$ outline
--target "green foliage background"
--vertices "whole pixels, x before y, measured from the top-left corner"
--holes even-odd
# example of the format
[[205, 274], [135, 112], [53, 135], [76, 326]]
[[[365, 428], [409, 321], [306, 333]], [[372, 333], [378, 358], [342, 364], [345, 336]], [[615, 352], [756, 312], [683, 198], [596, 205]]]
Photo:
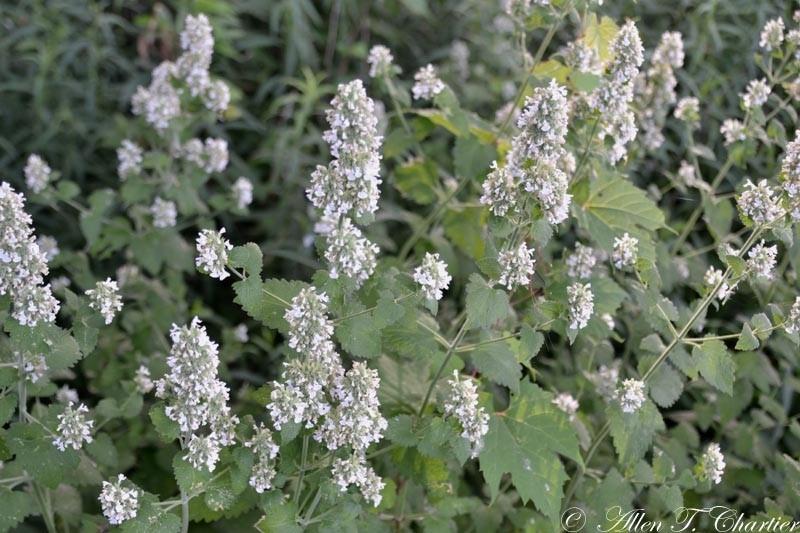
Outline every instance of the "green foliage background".
[[[265, 257], [262, 277], [307, 280], [320, 267], [314, 247], [303, 243], [313, 229], [304, 192], [313, 167], [330, 159], [320, 134], [325, 128], [323, 113], [338, 83], [366, 75], [365, 56], [372, 43], [390, 45], [406, 84], [418, 66], [435, 62], [462, 105], [489, 122], [508, 97], [502, 96], [506, 82], [521, 83], [516, 56], [490, 26], [499, 9], [495, 2], [480, 0], [406, 0], [360, 1], [260, 0], [153, 3], [120, 1], [24, 1], [0, 5], [0, 175], [23, 191], [22, 168], [28, 153], [40, 153], [64, 178], [78, 183], [84, 196], [118, 184], [115, 149], [129, 133], [130, 97], [138, 85], [147, 83], [153, 66], [176, 55], [178, 23], [186, 13], [204, 12], [212, 19], [216, 42], [213, 72], [234, 88], [233, 105], [223, 120], [203, 132], [230, 140], [232, 174], [249, 176], [255, 184], [255, 201], [246, 215], [221, 214], [217, 219], [239, 243], [256, 242]], [[662, 411], [668, 425], [630, 428], [612, 419], [610, 432], [618, 446], [626, 434], [664, 432], [659, 445], [694, 448], [718, 427], [728, 435], [739, 459], [730, 466], [729, 476], [716, 494], [742, 511], [789, 514], [800, 502], [796, 492], [782, 497], [784, 487], [800, 480], [800, 468], [789, 463], [800, 452], [800, 427], [792, 398], [797, 394], [797, 347], [784, 340], [773, 343], [769, 352], [749, 352], [740, 358], [736, 393], [706, 404], [708, 389], [686, 385], [689, 397]], [[705, 118], [695, 138], [704, 175], [714, 175], [728, 156], [718, 133], [721, 119], [739, 115], [739, 95], [747, 81], [759, 75], [754, 59], [758, 32], [767, 19], [779, 15], [791, 20], [790, 3], [741, 0], [611, 2], [600, 10], [617, 21], [636, 19], [646, 49], [652, 50], [664, 30], [682, 31], [688, 60], [678, 75], [679, 94], [699, 97]], [[116, 444], [108, 463], [137, 468], [134, 480], [151, 493], [170, 495], [176, 488], [171, 473], [172, 450], [152, 438], [149, 420], [114, 389], [137, 365], [118, 353], [120, 344], [142, 352], [145, 346], [164, 351], [148, 328], [165, 331], [175, 316], [198, 313], [211, 323], [215, 339], [230, 340], [230, 327], [249, 319], [234, 301], [230, 286], [199, 277], [179, 283], [181, 268], [165, 268], [163, 286], [143, 297], [155, 299], [164, 287], [174, 293], [158, 314], [127, 315], [124, 330], [99, 340], [98, 353], [82, 362], [77, 384], [82, 399], [116, 398], [100, 408], [126, 437]], [[423, 524], [424, 530], [522, 529], [535, 512], [500, 494], [494, 506], [472, 507], [484, 480], [475, 466], [465, 472], [460, 498], [444, 498], [450, 478], [433, 459], [447, 446], [432, 431], [423, 436], [403, 432], [405, 418], [393, 421], [393, 442], [423, 438], [430, 455], [418, 454], [399, 466], [417, 482], [404, 496], [412, 506], [423, 501], [419, 486], [441, 497], [442, 512]], [[265, 399], [261, 384], [277, 376], [283, 349], [275, 333], [265, 328], [243, 352], [222, 348], [229, 382], [248, 413], [260, 413]], [[89, 285], [88, 256], [97, 254], [69, 213], [33, 204], [29, 207], [39, 233], [57, 235], [61, 248], [80, 251], [60, 265], [83, 285]], [[651, 465], [633, 464], [634, 472], [617, 472], [609, 443], [606, 454], [588, 472], [580, 497], [634, 499], [622, 476], [641, 481], [667, 479], [670, 465], [656, 457]], [[387, 253], [396, 252], [410, 235], [409, 224], [425, 214], [399, 192], [403, 167], [391, 157], [383, 199], [397, 209], [379, 213], [383, 223], [371, 236]], [[683, 129], [669, 121], [664, 148], [633, 163], [627, 170], [640, 188], [664, 183], [685, 156]], [[508, 379], [508, 369], [483, 367], [479, 370], [527, 400], [531, 405], [511, 404], [505, 421], [493, 420], [492, 435], [515, 436], [525, 410], [551, 408], [539, 386]], [[565, 345], [530, 337], [526, 342], [544, 344], [537, 369], [550, 385], [566, 385], [595, 347], [579, 341], [574, 347], [576, 365], [564, 361]], [[460, 148], [448, 136], [434, 133], [425, 143], [432, 160], [481, 181], [492, 156], [452, 161]], [[747, 293], [715, 315], [710, 326], [736, 332], [771, 301], [769, 293]], [[780, 149], [763, 145], [733, 172], [725, 190], [731, 193], [745, 176], [774, 176]], [[483, 469], [491, 498], [497, 498], [503, 472], [519, 471], [525, 454], [488, 442], [487, 453], [495, 455], [496, 473]], [[193, 524], [192, 531], [233, 531], [249, 528], [263, 511], [231, 512], [230, 518], [197, 508], [210, 522]], [[625, 354], [646, 345], [660, 325], [631, 319], [625, 323], [627, 339], [613, 339], [613, 349]], [[660, 202], [669, 226], [679, 232], [699, 199], [672, 192]], [[460, 248], [452, 257], [461, 257], [469, 246], [481, 246], [480, 239], [468, 233], [472, 225], [460, 214], [452, 220], [448, 237]], [[455, 271], [453, 293], [480, 291], [480, 299], [492, 299], [492, 291], [474, 279], [472, 266]], [[703, 223], [687, 240], [697, 250], [717, 243], [712, 213], [707, 213]], [[449, 54], [454, 40], [468, 43], [472, 71], [464, 81]], [[581, 463], [580, 451], [561, 447], [558, 427], [552, 427], [549, 460], [558, 464], [557, 453]], [[655, 508], [675, 503], [677, 483], [641, 497]], [[119, 267], [120, 258], [109, 252], [90, 262], [97, 279]], [[541, 488], [513, 480], [522, 500], [538, 499]], [[718, 223], [724, 232], [740, 229], [732, 214]], [[570, 29], [557, 32], [552, 49], [575, 36]], [[403, 152], [403, 139], [388, 137], [387, 151]], [[456, 316], [456, 303], [444, 300], [440, 314]], [[796, 243], [785, 256], [795, 270], [799, 256]], [[708, 381], [718, 380], [719, 369], [699, 369]], [[19, 531], [36, 531], [41, 524], [33, 517]], [[683, 503], [699, 503], [703, 497], [687, 491]], [[529, 38], [536, 46], [546, 30], [539, 27]], [[596, 301], [617, 299], [612, 287]], [[657, 262], [669, 262], [670, 254], [658, 249]], [[673, 453], [685, 459], [679, 470], [691, 467], [684, 451]], [[592, 501], [595, 510], [617, 501]], [[283, 511], [276, 502], [272, 512], [279, 522]], [[69, 517], [68, 495], [61, 500]], [[793, 138], [793, 130], [775, 135]], [[685, 317], [686, 305], [674, 311]], [[705, 264], [691, 265], [702, 274]], [[192, 241], [194, 228], [183, 236]]]

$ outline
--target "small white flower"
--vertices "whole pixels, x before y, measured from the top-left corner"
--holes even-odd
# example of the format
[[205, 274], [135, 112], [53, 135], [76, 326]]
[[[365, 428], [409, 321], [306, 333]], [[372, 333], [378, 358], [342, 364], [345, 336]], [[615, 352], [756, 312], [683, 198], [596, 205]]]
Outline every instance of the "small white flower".
[[46, 261], [49, 262], [57, 256], [60, 252], [57, 241], [53, 236], [43, 235], [38, 237], [36, 242], [39, 248], [40, 252], [44, 254]]
[[726, 465], [725, 460], [718, 443], [714, 443], [709, 444], [700, 460], [700, 469], [704, 477], [711, 480], [716, 484], [720, 484]]
[[776, 245], [766, 246], [763, 240], [751, 248], [748, 254], [747, 266], [757, 278], [768, 280], [773, 279], [773, 273], [776, 263], [778, 250]]
[[782, 18], [778, 18], [767, 21], [761, 32], [760, 37], [759, 46], [766, 51], [769, 52], [779, 48], [784, 40], [784, 23]]
[[720, 129], [720, 133], [724, 136], [725, 141], [725, 145], [729, 145], [739, 141], [742, 141], [746, 139], [745, 126], [741, 121], [734, 119], [725, 119]]
[[385, 485], [381, 479], [366, 462], [366, 460], [362, 454], [357, 453], [347, 458], [335, 458], [331, 466], [332, 480], [339, 488], [341, 492], [346, 492], [349, 486], [353, 484], [357, 486], [366, 500], [371, 502], [376, 508], [382, 500], [382, 491]]
[[621, 408], [624, 413], [633, 413], [640, 409], [644, 404], [646, 399], [645, 392], [645, 382], [634, 379], [627, 379], [622, 382], [621, 387], [617, 393], [618, 400]]
[[534, 248], [530, 248], [523, 242], [514, 250], [508, 250], [500, 253], [498, 257], [501, 272], [498, 283], [507, 287], [508, 290], [512, 290], [519, 286], [528, 286], [530, 283], [535, 271], [535, 267]]
[[246, 343], [249, 341], [249, 337], [247, 325], [243, 323], [239, 323], [233, 330], [233, 335], [235, 339], [241, 343]]
[[40, 193], [46, 188], [50, 180], [52, 170], [45, 161], [37, 154], [31, 154], [28, 158], [24, 169], [24, 173], [27, 187], [34, 193]]
[[367, 58], [367, 62], [369, 66], [369, 76], [372, 78], [387, 76], [392, 74], [394, 58], [389, 48], [383, 45], [375, 45], [370, 50]]
[[79, 398], [76, 390], [71, 388], [66, 384], [60, 387], [56, 393], [56, 398], [58, 402], [66, 404], [71, 404], [79, 402]]
[[693, 128], [699, 126], [700, 117], [699, 104], [699, 100], [695, 97], [686, 97], [678, 101], [674, 113], [675, 118], [684, 122]]
[[[704, 275], [704, 282], [707, 287], [712, 290], [723, 279], [724, 275], [723, 271], [710, 266]], [[727, 282], [721, 284], [717, 292], [716, 297], [721, 301], [723, 301], [733, 293], [735, 288], [731, 288]]]
[[614, 318], [610, 313], [603, 313], [600, 318], [601, 318], [608, 328], [608, 329], [613, 331], [615, 327], [615, 323]]
[[751, 80], [748, 84], [746, 92], [740, 95], [745, 109], [751, 109], [761, 107], [767, 100], [771, 93], [771, 89], [766, 80], [762, 78], [757, 80]]
[[359, 286], [371, 276], [376, 266], [377, 256], [379, 250], [378, 246], [368, 240], [349, 218], [343, 218], [339, 223], [326, 237], [326, 249], [324, 255], [328, 263], [330, 277], [335, 279], [343, 275], [353, 280]]
[[569, 255], [566, 261], [567, 271], [567, 275], [572, 278], [583, 279], [587, 279], [591, 278], [593, 270], [597, 261], [597, 255], [594, 249], [577, 242], [573, 253]]
[[483, 447], [483, 440], [488, 431], [489, 414], [478, 403], [479, 398], [475, 382], [468, 378], [460, 379], [458, 371], [454, 370], [452, 379], [448, 381], [444, 407], [445, 415], [455, 417], [463, 429], [461, 436], [469, 442], [471, 449], [471, 457], [477, 457]]
[[251, 181], [245, 177], [239, 177], [234, 183], [232, 187], [232, 192], [238, 209], [245, 209], [253, 202], [253, 186]]
[[766, 179], [760, 181], [756, 187], [749, 178], [745, 184], [745, 190], [741, 193], [737, 199], [737, 204], [741, 214], [751, 219], [755, 224], [760, 225], [771, 223], [775, 221], [785, 213], [780, 204], [777, 190], [769, 185]]
[[203, 101], [206, 108], [213, 112], [220, 114], [226, 111], [230, 102], [230, 90], [227, 84], [220, 80], [216, 80], [209, 83], [202, 95]]
[[639, 242], [637, 238], [630, 236], [627, 232], [620, 238], [614, 238], [614, 248], [612, 254], [612, 262], [617, 269], [624, 269], [634, 266], [638, 257], [638, 246]]
[[134, 382], [138, 391], [143, 394], [147, 394], [154, 388], [154, 384], [151, 378], [151, 375], [148, 367], [144, 365], [140, 365], [137, 370], [134, 378]]
[[569, 308], [569, 328], [573, 330], [580, 330], [586, 326], [594, 311], [594, 296], [591, 290], [591, 283], [584, 284], [577, 282], [567, 287], [567, 296]]
[[117, 156], [118, 162], [117, 171], [119, 179], [123, 181], [130, 175], [141, 173], [141, 167], [143, 160], [143, 151], [141, 147], [129, 139], [124, 139], [117, 149]]
[[25, 379], [35, 384], [45, 376], [49, 369], [45, 358], [42, 354], [33, 355], [35, 354], [26, 353], [23, 358], [24, 363], [23, 366], [23, 372]]
[[217, 231], [205, 229], [200, 232], [196, 240], [197, 255], [195, 261], [196, 266], [200, 272], [208, 275], [213, 278], [224, 280], [230, 275], [226, 269], [228, 261], [228, 252], [233, 248], [232, 244], [223, 237], [226, 231], [224, 227]]
[[447, 271], [447, 264], [439, 259], [439, 253], [426, 253], [421, 265], [415, 269], [413, 276], [414, 281], [418, 283], [421, 287], [422, 292], [426, 298], [439, 301], [442, 297], [442, 292], [447, 289], [452, 278]]
[[220, 139], [209, 138], [205, 140], [204, 151], [206, 162], [204, 168], [208, 173], [217, 172], [222, 172], [226, 169], [229, 160], [228, 147], [227, 141]]
[[792, 334], [800, 331], [800, 295], [795, 300], [784, 323], [784, 327], [787, 333]]
[[209, 472], [213, 472], [219, 459], [219, 455], [222, 447], [220, 442], [216, 434], [212, 432], [211, 434], [203, 436], [193, 434], [189, 440], [187, 453], [185, 457], [188, 462], [196, 469], [204, 469]]
[[575, 415], [579, 407], [579, 403], [570, 393], [560, 393], [552, 399], [552, 404], [568, 415], [571, 421], [575, 419]]
[[177, 212], [176, 204], [172, 201], [164, 200], [160, 197], [156, 197], [149, 210], [153, 218], [153, 226], [157, 228], [165, 228], [176, 226]]
[[412, 92], [414, 100], [430, 100], [442, 92], [446, 86], [438, 76], [436, 68], [432, 65], [428, 64], [417, 71], [414, 76], [415, 82], [412, 88]]
[[75, 450], [81, 449], [84, 442], [91, 443], [93, 439], [91, 434], [94, 422], [87, 419], [85, 414], [88, 413], [88, 409], [84, 404], [80, 404], [77, 409], [73, 409], [73, 405], [71, 402], [58, 417], [59, 423], [57, 429], [58, 434], [52, 442], [60, 451], [65, 451], [67, 447], [71, 447]]
[[121, 310], [123, 306], [117, 282], [107, 278], [106, 280], [97, 282], [94, 289], [90, 289], [86, 291], [86, 296], [90, 298], [89, 307], [96, 310], [104, 317], [105, 324], [110, 324], [113, 320], [117, 312]]
[[610, 402], [616, 399], [617, 395], [617, 388], [619, 376], [619, 372], [618, 365], [602, 365], [597, 372], [589, 376], [590, 381], [595, 385], [597, 392], [606, 402]]
[[138, 498], [139, 494], [138, 488], [124, 487], [123, 484], [127, 479], [124, 475], [120, 474], [115, 482], [102, 481], [102, 490], [99, 499], [103, 513], [111, 525], [118, 525], [125, 521], [136, 517], [139, 506]]

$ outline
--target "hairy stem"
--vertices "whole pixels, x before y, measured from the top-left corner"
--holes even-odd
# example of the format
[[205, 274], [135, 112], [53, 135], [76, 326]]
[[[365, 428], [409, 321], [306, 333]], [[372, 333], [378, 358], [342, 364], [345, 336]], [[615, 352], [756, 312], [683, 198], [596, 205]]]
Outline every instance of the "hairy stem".
[[468, 319], [463, 322], [461, 327], [449, 346], [444, 358], [427, 390], [426, 394], [418, 412], [418, 416], [422, 415], [430, 400], [433, 391], [435, 387], [450, 359], [455, 352], [458, 345], [466, 332], [469, 320]]

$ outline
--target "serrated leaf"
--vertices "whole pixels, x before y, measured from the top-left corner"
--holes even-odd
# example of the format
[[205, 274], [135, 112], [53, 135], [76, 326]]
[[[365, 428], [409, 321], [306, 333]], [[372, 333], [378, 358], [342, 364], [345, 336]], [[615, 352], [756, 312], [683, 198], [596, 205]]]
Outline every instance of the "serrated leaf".
[[394, 185], [403, 196], [421, 205], [426, 205], [434, 202], [437, 198], [438, 173], [435, 165], [432, 161], [416, 159], [397, 166], [394, 171]]
[[466, 290], [466, 312], [470, 327], [475, 328], [488, 327], [509, 316], [510, 308], [507, 292], [497, 289], [493, 289], [479, 274], [471, 274]]
[[493, 343], [484, 345], [476, 349], [471, 355], [470, 359], [477, 370], [482, 373], [485, 377], [494, 382], [507, 387], [513, 392], [518, 392], [521, 375], [520, 364], [506, 342], [495, 342]]
[[616, 406], [608, 408], [611, 435], [620, 463], [624, 465], [631, 465], [643, 457], [652, 445], [653, 438], [658, 431], [663, 431], [665, 427], [662, 417], [655, 404], [648, 399], [642, 407], [632, 413], [624, 413]]
[[214, 473], [208, 471], [204, 468], [196, 468], [183, 458], [182, 453], [179, 453], [174, 456], [173, 463], [173, 470], [175, 478], [179, 488], [185, 493], [190, 494], [198, 494], [204, 491], [209, 485], [210, 480], [214, 477]]
[[178, 438], [180, 434], [180, 428], [177, 422], [175, 422], [167, 417], [165, 413], [164, 404], [160, 402], [151, 407], [149, 412], [149, 416], [153, 425], [160, 437], [165, 442], [171, 442]]
[[651, 377], [649, 384], [650, 391], [650, 395], [654, 402], [661, 407], [666, 408], [672, 406], [682, 393], [684, 386], [683, 381], [678, 373], [669, 364], [665, 363], [657, 368]]
[[484, 256], [485, 245], [483, 233], [488, 215], [488, 210], [483, 207], [460, 207], [447, 210], [443, 218], [443, 224], [446, 236], [462, 251], [474, 259], [478, 259]]
[[283, 317], [293, 297], [297, 295], [303, 288], [308, 287], [307, 283], [296, 281], [288, 281], [280, 279], [270, 279], [263, 282], [255, 276], [251, 276], [232, 285], [236, 294], [234, 301], [240, 305], [250, 317], [260, 321], [268, 327], [284, 332], [288, 330], [288, 324]]
[[28, 516], [38, 512], [38, 507], [32, 495], [19, 490], [15, 491], [10, 490], [4, 487], [0, 487], [0, 532], [5, 532], [10, 530], [22, 522]]
[[512, 395], [510, 406], [505, 413], [492, 415], [483, 450], [480, 455], [480, 467], [493, 498], [497, 497], [501, 476], [510, 472], [512, 481], [523, 502], [531, 501], [556, 525], [560, 513], [561, 500], [563, 496], [562, 487], [567, 477], [558, 454], [567, 457], [583, 465], [575, 433], [566, 415], [551, 404], [552, 396], [534, 384], [525, 382], [521, 385], [519, 394]]
[[771, 333], [772, 324], [771, 324], [770, 320], [765, 313], [758, 313], [751, 318], [750, 324], [757, 337], [762, 341], [764, 341], [768, 339]]
[[759, 345], [759, 341], [754, 334], [749, 324], [745, 323], [735, 346], [735, 350], [748, 351], [757, 349]]
[[482, 143], [472, 136], [457, 137], [453, 151], [453, 158], [456, 175], [464, 179], [469, 179], [476, 180], [485, 176], [488, 172], [490, 164], [496, 159], [496, 151], [493, 147]]
[[158, 500], [150, 494], [146, 494], [140, 497], [140, 505], [136, 515], [133, 519], [127, 520], [120, 525], [120, 531], [124, 533], [176, 533], [180, 531], [181, 525], [180, 518], [175, 514], [163, 511], [162, 509], [154, 505]]
[[544, 335], [526, 324], [521, 327], [520, 344], [520, 349], [518, 355], [518, 361], [523, 362], [527, 361], [538, 354], [544, 342]]
[[268, 499], [267, 503], [261, 506], [265, 509], [265, 514], [258, 521], [255, 525], [255, 529], [262, 533], [299, 533], [303, 530], [296, 522], [295, 518], [297, 514], [297, 506], [291, 501], [283, 501], [281, 494], [277, 493]]
[[248, 276], [260, 276], [263, 263], [263, 255], [260, 248], [254, 243], [248, 243], [244, 245], [234, 247], [229, 253], [229, 260], [231, 265], [235, 268], [243, 268]]
[[733, 384], [735, 377], [735, 373], [736, 365], [726, 347], [722, 341], [714, 339], [703, 342], [702, 345], [694, 347], [692, 351], [693, 355], [697, 361], [697, 367], [702, 377], [710, 384], [719, 390], [729, 395], [733, 394]]
[[29, 424], [14, 423], [8, 431], [6, 437], [9, 449], [15, 456], [14, 462], [21, 468], [27, 471], [36, 481], [49, 488], [55, 488], [77, 468], [80, 461], [77, 452], [71, 448], [61, 451], [57, 449], [53, 443], [53, 437], [45, 432], [41, 426]]

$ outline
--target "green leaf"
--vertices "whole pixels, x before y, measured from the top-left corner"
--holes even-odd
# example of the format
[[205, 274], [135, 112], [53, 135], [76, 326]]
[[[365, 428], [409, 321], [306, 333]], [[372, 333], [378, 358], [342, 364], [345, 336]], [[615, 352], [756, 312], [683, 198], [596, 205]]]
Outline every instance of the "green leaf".
[[124, 533], [177, 533], [181, 528], [180, 518], [176, 514], [164, 511], [154, 504], [158, 501], [153, 495], [145, 493], [140, 499], [140, 506], [135, 517], [120, 524], [120, 530]]
[[520, 393], [512, 395], [510, 406], [504, 414], [493, 414], [480, 458], [480, 468], [483, 473], [493, 499], [497, 497], [501, 478], [506, 473], [510, 473], [512, 481], [523, 502], [532, 501], [540, 511], [548, 517], [555, 526], [559, 518], [563, 484], [567, 476], [558, 454], [567, 457], [582, 465], [577, 438], [567, 416], [551, 404], [552, 396], [532, 383], [524, 382], [520, 388]]
[[163, 402], [158, 402], [149, 410], [149, 416], [160, 438], [165, 442], [171, 442], [177, 439], [180, 434], [180, 428], [177, 422], [175, 422], [167, 417], [165, 413], [165, 408]]
[[13, 394], [8, 394], [1, 398], [0, 399], [0, 426], [4, 426], [12, 417], [16, 409], [17, 405], [17, 396]]
[[750, 323], [756, 335], [762, 342], [770, 338], [772, 325], [769, 319], [765, 313], [758, 313], [752, 317]]
[[53, 443], [53, 437], [46, 432], [40, 425], [13, 423], [7, 433], [7, 442], [9, 449], [15, 456], [15, 463], [22, 469], [26, 470], [36, 481], [49, 488], [55, 488], [63, 481], [69, 478], [80, 462], [79, 456], [75, 450], [68, 448], [64, 451], [58, 450]]
[[291, 500], [284, 501], [280, 493], [273, 493], [264, 506], [265, 514], [255, 525], [255, 529], [262, 533], [300, 533], [303, 529], [296, 523], [297, 507]]
[[668, 363], [664, 363], [657, 368], [651, 377], [649, 385], [651, 398], [661, 407], [666, 408], [672, 406], [682, 393], [684, 388], [684, 384], [679, 374]]
[[759, 345], [759, 341], [754, 334], [749, 324], [745, 323], [743, 327], [738, 340], [735, 346], [735, 350], [748, 351], [757, 349]]
[[573, 71], [570, 75], [570, 80], [577, 91], [582, 92], [590, 92], [600, 85], [601, 78], [595, 74], [576, 71]]
[[214, 473], [208, 471], [203, 468], [198, 469], [194, 467], [183, 458], [182, 453], [179, 453], [174, 456], [173, 463], [173, 470], [178, 487], [185, 493], [192, 494], [203, 492], [209, 485], [210, 480], [214, 477]]
[[519, 383], [521, 376], [520, 364], [512, 351], [506, 342], [502, 342], [487, 344], [476, 349], [471, 355], [471, 360], [476, 369], [489, 379], [494, 382], [507, 387], [513, 392], [519, 392]]
[[9, 321], [6, 325], [6, 329], [9, 333], [16, 349], [24, 352], [39, 353], [44, 354], [49, 370], [65, 370], [72, 367], [81, 359], [82, 355], [77, 342], [72, 338], [68, 332], [52, 324], [40, 323], [33, 327], [28, 327]]
[[485, 251], [485, 241], [483, 233], [488, 215], [487, 209], [483, 207], [460, 207], [447, 210], [443, 218], [443, 224], [446, 236], [462, 251], [474, 259], [483, 258]]
[[260, 248], [256, 244], [251, 242], [244, 245], [234, 247], [229, 254], [229, 263], [235, 268], [243, 268], [248, 276], [260, 276], [262, 270], [263, 260], [263, 255]]
[[611, 58], [613, 54], [608, 47], [615, 37], [618, 31], [618, 27], [614, 20], [604, 15], [599, 21], [596, 13], [590, 13], [587, 19], [583, 34], [582, 41], [588, 46], [597, 50], [601, 61], [605, 61]]
[[475, 328], [489, 327], [510, 315], [510, 306], [507, 293], [498, 289], [494, 289], [478, 274], [471, 274], [466, 290], [466, 312], [470, 327]]
[[461, 178], [473, 180], [481, 179], [487, 175], [491, 163], [496, 159], [496, 151], [493, 147], [482, 143], [472, 136], [465, 136], [456, 138], [455, 145], [453, 151], [453, 158], [456, 175]]
[[85, 212], [81, 213], [79, 224], [88, 244], [91, 245], [99, 238], [102, 228], [103, 221], [107, 212], [114, 202], [114, 192], [109, 189], [103, 189], [95, 192], [89, 197], [89, 209]]
[[693, 347], [692, 352], [696, 359], [698, 369], [702, 377], [713, 386], [719, 390], [729, 395], [733, 394], [733, 384], [735, 377], [735, 371], [736, 367], [735, 363], [723, 342], [719, 340], [710, 340], [703, 342], [701, 346]]
[[27, 516], [38, 513], [38, 507], [31, 494], [19, 490], [15, 491], [10, 490], [4, 487], [0, 487], [0, 532], [5, 532], [10, 530], [22, 522]]
[[544, 342], [544, 335], [527, 325], [523, 325], [521, 329], [520, 344], [520, 349], [518, 355], [518, 359], [521, 363], [527, 361], [538, 354]]
[[434, 202], [437, 198], [438, 176], [437, 170], [435, 164], [431, 161], [426, 160], [414, 159], [395, 168], [394, 175], [394, 185], [403, 196], [421, 205], [426, 205]]
[[283, 317], [293, 297], [297, 295], [301, 289], [310, 286], [306, 283], [297, 281], [288, 281], [280, 279], [270, 279], [263, 282], [255, 276], [250, 276], [244, 280], [234, 283], [233, 287], [236, 295], [234, 301], [241, 306], [250, 317], [260, 321], [267, 326], [283, 332], [287, 332], [288, 324]]
[[643, 406], [634, 413], [623, 413], [617, 406], [609, 407], [608, 412], [611, 435], [620, 463], [629, 467], [644, 456], [651, 446], [656, 432], [665, 430], [665, 425], [658, 409], [652, 401], [647, 400]]

